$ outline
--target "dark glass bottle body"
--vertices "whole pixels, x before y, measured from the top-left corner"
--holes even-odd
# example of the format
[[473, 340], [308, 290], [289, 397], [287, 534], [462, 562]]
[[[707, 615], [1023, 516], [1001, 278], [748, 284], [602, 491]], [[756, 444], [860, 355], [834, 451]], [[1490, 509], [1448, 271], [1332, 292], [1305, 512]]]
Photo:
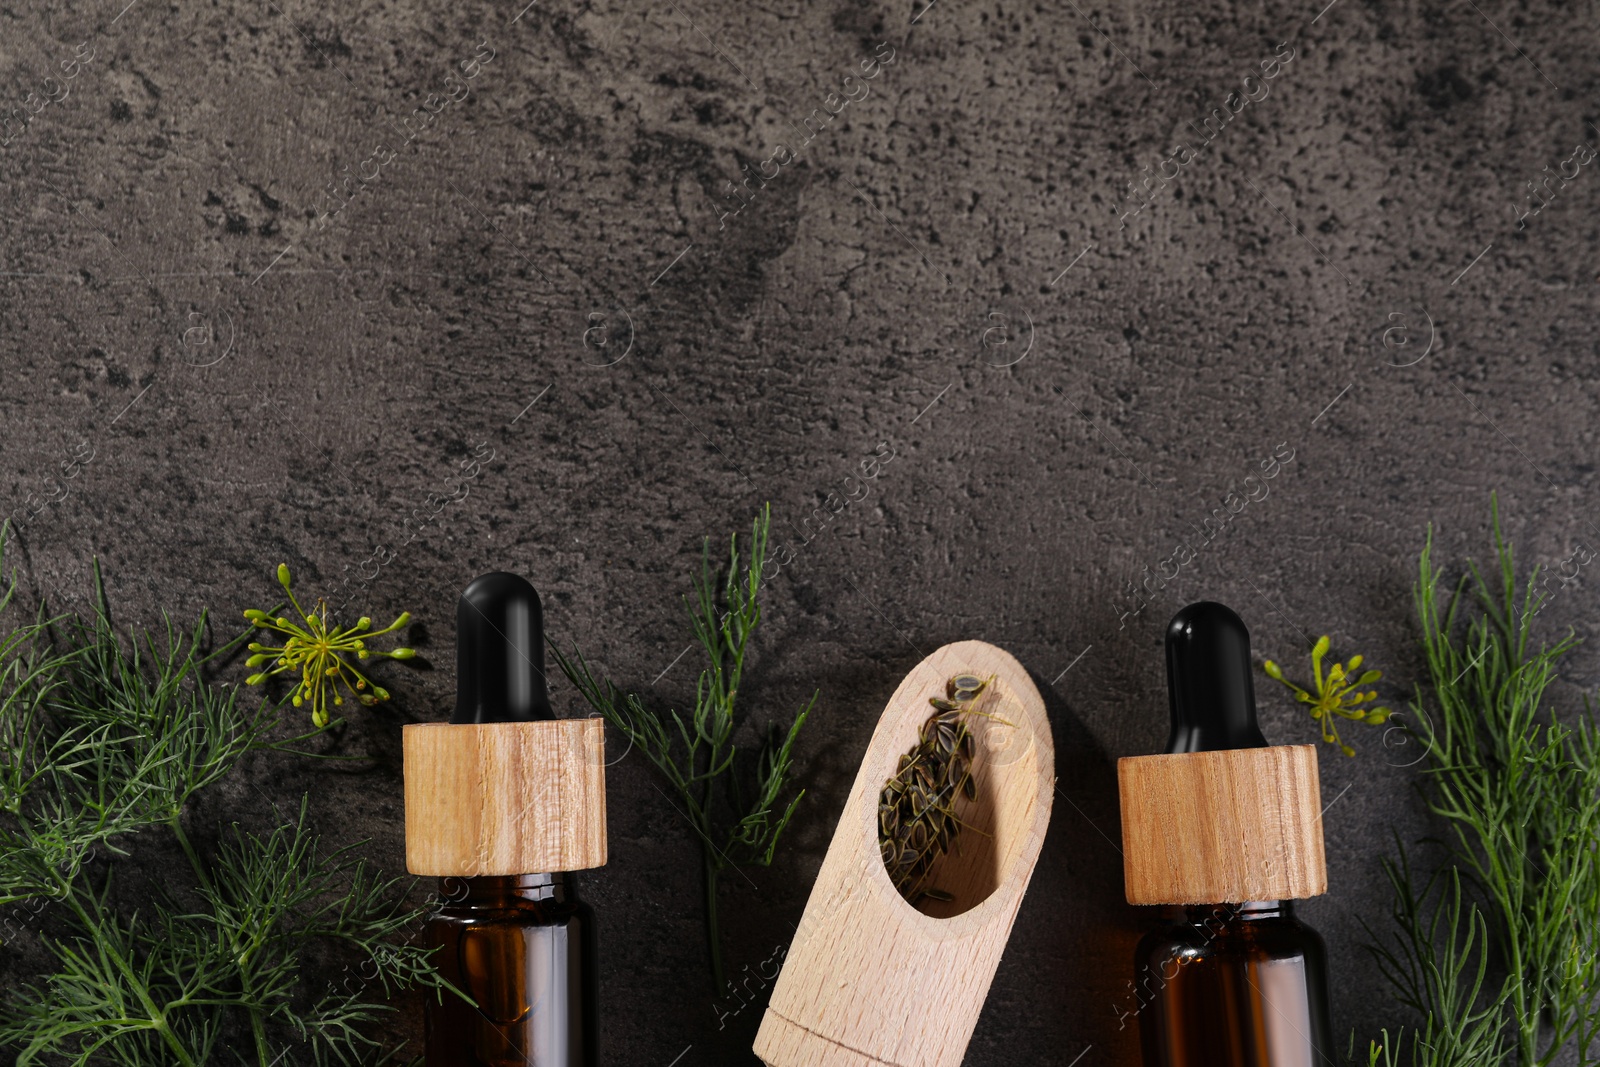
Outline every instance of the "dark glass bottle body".
[[1145, 935], [1136, 949], [1135, 963], [1144, 1067], [1325, 1067], [1334, 1061], [1327, 1007], [1326, 952], [1321, 936], [1294, 917], [1291, 901], [1274, 901], [1178, 908], [1167, 923]]
[[560, 873], [514, 876], [440, 879], [440, 905], [427, 923], [425, 937], [443, 978], [473, 998], [477, 1008], [447, 991], [440, 1002], [430, 994], [426, 1014], [426, 1062], [429, 1067], [594, 1067], [597, 1062], [596, 945], [592, 913]]

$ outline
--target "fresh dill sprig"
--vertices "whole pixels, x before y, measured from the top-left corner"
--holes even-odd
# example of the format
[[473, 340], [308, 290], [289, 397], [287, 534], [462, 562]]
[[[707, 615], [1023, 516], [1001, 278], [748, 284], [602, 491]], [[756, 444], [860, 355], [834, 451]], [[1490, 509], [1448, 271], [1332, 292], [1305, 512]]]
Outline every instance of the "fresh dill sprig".
[[[46, 900], [36, 938], [52, 969], [11, 990], [0, 1010], [0, 1052], [21, 1067], [49, 1064], [198, 1067], [223, 1062], [275, 1067], [297, 1063], [370, 1063], [389, 1058], [372, 1022], [391, 1010], [387, 995], [403, 988], [442, 988], [424, 948], [395, 941], [420, 921], [396, 882], [377, 877], [346, 849], [322, 850], [308, 827], [304, 801], [298, 818], [262, 835], [235, 826], [210, 848], [197, 847], [183, 823], [194, 794], [228, 776], [251, 753], [286, 749], [312, 735], [274, 741], [275, 708], [241, 704], [238, 689], [213, 684], [204, 676], [209, 662], [234, 653], [245, 634], [208, 653], [204, 614], [191, 631], [119, 633], [96, 566], [92, 617], [36, 615], [10, 626], [17, 581], [12, 574], [0, 604], [0, 715], [0, 905]], [[135, 834], [170, 834], [189, 862], [160, 872], [156, 899], [131, 913], [112, 879]], [[310, 952], [372, 964], [372, 980], [356, 990], [307, 990], [302, 965]]]
[[[1489, 988], [1490, 939], [1487, 921], [1480, 909], [1463, 895], [1461, 875], [1454, 869], [1435, 871], [1420, 887], [1415, 883], [1404, 847], [1399, 848], [1399, 861], [1383, 860], [1383, 867], [1394, 894], [1390, 917], [1400, 936], [1380, 936], [1362, 920], [1371, 941], [1368, 948], [1400, 1002], [1413, 1010], [1424, 1023], [1410, 1034], [1410, 1067], [1501, 1067], [1507, 1044], [1505, 1012], [1512, 986], [1504, 981], [1496, 991]], [[1406, 1047], [1403, 1028], [1370, 1043], [1368, 1067], [1397, 1067]]]
[[[202, 1065], [222, 1060], [223, 1049], [249, 1050], [241, 1059], [258, 1067], [282, 1062], [296, 1048], [316, 1063], [362, 1064], [386, 1049], [365, 1023], [395, 1010], [385, 999], [398, 989], [441, 985], [422, 946], [392, 943], [396, 935], [419, 924], [423, 913], [404, 906], [396, 881], [375, 878], [346, 848], [324, 853], [308, 828], [304, 802], [298, 819], [261, 836], [234, 828], [207, 863], [173, 823], [190, 861], [200, 908], [172, 893], [156, 901], [150, 919], [123, 918], [106, 887], [63, 886], [61, 900], [69, 912], [71, 936], [44, 940], [57, 969], [42, 981], [28, 986], [0, 1026], [0, 1046], [14, 1046], [19, 1067], [63, 1057], [83, 1062]], [[354, 990], [328, 989], [321, 995], [302, 987], [302, 959], [317, 941], [374, 969], [373, 980]]]
[[737, 534], [731, 538], [727, 567], [719, 583], [711, 565], [710, 538], [705, 541], [694, 601], [686, 600], [695, 637], [709, 661], [698, 678], [695, 709], [687, 719], [675, 709], [664, 716], [645, 707], [637, 694], [623, 694], [612, 682], [597, 680], [581, 653], [575, 650], [570, 659], [551, 644], [556, 663], [589, 703], [666, 777], [700, 840], [705, 894], [705, 912], [713, 981], [720, 996], [725, 984], [717, 914], [717, 876], [734, 865], [771, 865], [780, 837], [805, 793], [803, 788], [783, 807], [779, 800], [791, 773], [795, 741], [817, 698], [816, 692], [786, 730], [773, 725], [755, 759], [753, 795], [747, 797], [740, 778], [751, 773], [736, 763], [736, 708], [749, 640], [762, 615], [758, 600], [770, 526], [770, 505], [753, 522], [748, 561], [741, 561]]
[[[1437, 1027], [1446, 1026], [1469, 1010], [1489, 1010], [1506, 1045], [1504, 1057], [1443, 1058], [1429, 1049], [1414, 1063], [1498, 1063], [1511, 1058], [1522, 1067], [1542, 1067], [1575, 1052], [1578, 1065], [1596, 1063], [1594, 1044], [1600, 1033], [1600, 733], [1591, 707], [1557, 717], [1546, 698], [1561, 659], [1577, 642], [1571, 632], [1551, 643], [1535, 642], [1531, 624], [1543, 601], [1536, 567], [1519, 586], [1512, 551], [1501, 532], [1497, 501], [1491, 498], [1497, 569], [1486, 574], [1472, 563], [1451, 592], [1440, 586], [1444, 569], [1434, 566], [1431, 528], [1421, 555], [1415, 597], [1431, 684], [1427, 696], [1420, 685], [1413, 706], [1425, 752], [1423, 789], [1430, 811], [1446, 824], [1453, 866], [1478, 903], [1464, 935], [1460, 909], [1449, 911], [1444, 925], [1452, 938], [1472, 940], [1472, 924], [1482, 921], [1483, 943], [1506, 975], [1505, 991], [1481, 994], [1463, 970], [1450, 1000], [1447, 987], [1423, 996], [1416, 981], [1396, 986]], [[1407, 912], [1420, 912], [1426, 895], [1397, 880], [1396, 895]]]

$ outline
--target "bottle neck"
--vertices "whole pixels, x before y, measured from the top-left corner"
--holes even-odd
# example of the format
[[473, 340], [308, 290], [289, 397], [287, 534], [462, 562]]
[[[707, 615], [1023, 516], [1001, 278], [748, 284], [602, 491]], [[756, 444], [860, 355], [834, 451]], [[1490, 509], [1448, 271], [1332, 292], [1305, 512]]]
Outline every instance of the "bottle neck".
[[499, 876], [461, 877], [446, 877], [439, 879], [439, 893], [442, 904], [488, 907], [500, 905], [510, 906], [518, 901], [564, 901], [572, 898], [572, 891], [563, 872]]
[[1248, 922], [1269, 919], [1292, 919], [1294, 915], [1293, 900], [1279, 900], [1255, 901], [1209, 905], [1183, 905], [1183, 919], [1193, 925], [1199, 926], [1219, 923]]

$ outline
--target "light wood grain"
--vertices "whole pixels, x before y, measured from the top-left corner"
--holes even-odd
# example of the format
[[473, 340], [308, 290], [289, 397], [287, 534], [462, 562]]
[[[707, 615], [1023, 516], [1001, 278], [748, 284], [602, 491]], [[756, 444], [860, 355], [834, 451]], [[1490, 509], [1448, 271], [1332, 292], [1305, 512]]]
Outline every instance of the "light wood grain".
[[[894, 693], [871, 740], [756, 1038], [755, 1053], [771, 1067], [955, 1067], [961, 1062], [1037, 859], [1051, 812], [1054, 782], [1053, 740], [1042, 699], [1023, 667], [1006, 652], [984, 642], [968, 641], [942, 647], [917, 666]], [[956, 807], [968, 827], [935, 868], [930, 883], [957, 895], [952, 903], [927, 902], [923, 912], [912, 907], [893, 886], [880, 857], [877, 833], [878, 799], [900, 756], [917, 742], [919, 728], [930, 714], [929, 697], [943, 696], [946, 680], [963, 672], [996, 679], [976, 707], [994, 719], [977, 719], [974, 770], [979, 796]]]
[[1310, 744], [1178, 754], [1165, 754], [1123, 758], [1118, 764], [1126, 895], [1130, 904], [1202, 904], [1304, 898], [1326, 892], [1326, 875], [1316, 748]]
[[519, 723], [460, 724], [410, 724], [403, 729], [407, 866], [413, 874], [431, 876], [479, 876], [572, 871], [602, 866], [607, 860], [603, 720], [595, 717]]

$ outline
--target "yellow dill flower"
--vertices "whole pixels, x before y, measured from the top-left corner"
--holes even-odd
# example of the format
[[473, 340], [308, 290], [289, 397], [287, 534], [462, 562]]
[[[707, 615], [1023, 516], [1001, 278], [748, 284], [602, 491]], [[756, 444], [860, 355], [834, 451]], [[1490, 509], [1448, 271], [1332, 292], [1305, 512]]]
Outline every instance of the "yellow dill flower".
[[1372, 669], [1356, 675], [1364, 659], [1359, 655], [1354, 656], [1346, 663], [1334, 662], [1324, 674], [1322, 662], [1330, 647], [1330, 640], [1325, 634], [1315, 643], [1311, 656], [1316, 688], [1315, 695], [1283, 677], [1278, 665], [1268, 659], [1263, 664], [1264, 672], [1293, 691], [1297, 701], [1310, 706], [1310, 715], [1320, 726], [1323, 740], [1338, 746], [1345, 755], [1354, 757], [1355, 749], [1339, 739], [1336, 717], [1372, 724], [1382, 724], [1392, 715], [1387, 707], [1360, 707], [1378, 698], [1375, 690], [1360, 691], [1359, 687], [1369, 685], [1382, 678], [1381, 672]]
[[366, 707], [390, 699], [388, 691], [370, 681], [347, 657], [363, 660], [375, 657], [403, 660], [415, 657], [415, 650], [403, 647], [385, 651], [367, 648], [366, 640], [396, 631], [410, 623], [410, 613], [403, 613], [383, 630], [371, 631], [371, 618], [363, 616], [352, 626], [341, 628], [329, 626], [327, 602], [321, 599], [310, 613], [301, 608], [290, 587], [290, 573], [286, 564], [279, 564], [276, 575], [297, 618], [275, 617], [254, 608], [243, 613], [255, 627], [286, 635], [281, 646], [250, 643], [247, 667], [268, 667], [246, 678], [246, 684], [256, 685], [277, 674], [295, 670], [301, 673], [291, 701], [298, 708], [310, 701], [314, 725], [324, 728], [329, 722], [329, 707], [345, 703], [339, 686]]

